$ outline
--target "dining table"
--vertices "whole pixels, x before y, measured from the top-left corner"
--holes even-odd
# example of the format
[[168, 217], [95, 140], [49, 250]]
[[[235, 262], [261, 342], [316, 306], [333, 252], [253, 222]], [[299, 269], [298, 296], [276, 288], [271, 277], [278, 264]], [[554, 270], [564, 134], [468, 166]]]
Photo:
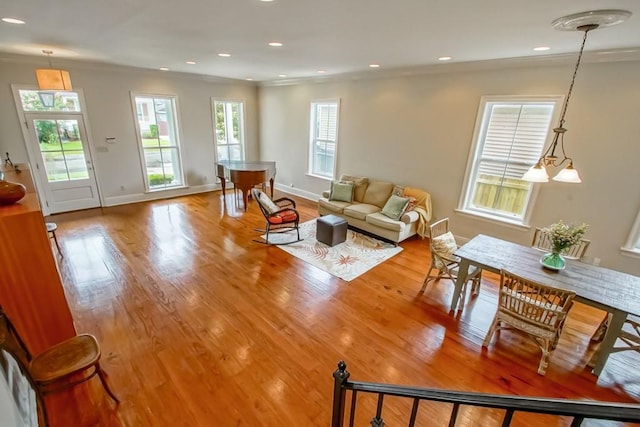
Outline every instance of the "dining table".
[[527, 279], [547, 285], [576, 292], [576, 301], [592, 306], [610, 313], [610, 321], [601, 343], [589, 362], [593, 374], [600, 375], [622, 329], [628, 315], [640, 315], [640, 277], [576, 260], [567, 260], [565, 268], [561, 270], [551, 270], [541, 265], [540, 260], [543, 253], [538, 249], [485, 235], [479, 234], [457, 249], [453, 254], [459, 258], [459, 270], [451, 302], [450, 311], [455, 312], [460, 302], [463, 285], [466, 281], [469, 269], [472, 265], [498, 274], [504, 269]]

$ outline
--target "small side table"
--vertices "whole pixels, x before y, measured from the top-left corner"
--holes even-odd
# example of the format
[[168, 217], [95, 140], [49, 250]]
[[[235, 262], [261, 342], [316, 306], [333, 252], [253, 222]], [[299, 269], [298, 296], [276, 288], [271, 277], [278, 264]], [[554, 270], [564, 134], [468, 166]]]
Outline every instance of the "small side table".
[[348, 224], [346, 220], [336, 215], [326, 215], [317, 219], [316, 224], [316, 239], [321, 242], [330, 246], [334, 246], [345, 241], [346, 239]]

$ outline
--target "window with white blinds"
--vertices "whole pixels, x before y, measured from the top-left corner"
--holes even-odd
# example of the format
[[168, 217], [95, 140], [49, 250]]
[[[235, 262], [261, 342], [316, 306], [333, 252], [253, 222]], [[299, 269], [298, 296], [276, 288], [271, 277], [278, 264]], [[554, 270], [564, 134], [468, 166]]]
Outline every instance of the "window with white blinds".
[[547, 97], [530, 100], [507, 97], [503, 99], [492, 97], [482, 99], [479, 111], [474, 138], [474, 147], [468, 164], [466, 183], [461, 200], [461, 209], [465, 211], [517, 223], [524, 223], [529, 210], [532, 191], [532, 184], [521, 179], [523, 175], [539, 158], [548, 140], [556, 108], [560, 101], [561, 97]]
[[309, 158], [309, 173], [313, 175], [329, 178], [333, 178], [336, 160], [339, 108], [339, 101], [335, 100], [329, 101], [315, 101], [311, 103], [310, 141]]

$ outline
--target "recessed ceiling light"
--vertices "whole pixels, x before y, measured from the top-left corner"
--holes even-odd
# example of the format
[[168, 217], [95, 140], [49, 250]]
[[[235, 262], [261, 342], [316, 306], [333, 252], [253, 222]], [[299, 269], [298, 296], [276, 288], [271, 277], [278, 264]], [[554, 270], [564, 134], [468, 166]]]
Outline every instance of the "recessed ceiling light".
[[272, 2], [275, 0], [259, 0], [262, 2]]
[[378, 64], [370, 64], [369, 67], [372, 68], [378, 68], [381, 66]]
[[452, 57], [450, 56], [443, 56], [438, 58], [439, 61], [448, 61], [452, 59]]
[[534, 47], [533, 50], [536, 51], [545, 51], [550, 50], [550, 47], [546, 46], [541, 46], [537, 47]]
[[253, 81], [255, 79], [251, 78], [246, 78], [245, 80], [249, 81]]
[[279, 74], [279, 77], [283, 78], [288, 76], [285, 74]]
[[268, 45], [274, 47], [282, 47], [283, 45], [283, 43], [279, 42], [269, 42]]
[[167, 71], [170, 69], [166, 67], [160, 67], [159, 70], [163, 71]]
[[229, 57], [232, 55], [228, 53], [218, 53], [218, 56], [221, 57]]
[[318, 70], [317, 73], [322, 74], [326, 73], [326, 70]]
[[186, 64], [193, 65], [197, 64], [196, 63], [195, 61], [186, 61]]
[[25, 21], [16, 18], [4, 17], [6, 18], [2, 18], [2, 21], [7, 23], [16, 24], [25, 24]]

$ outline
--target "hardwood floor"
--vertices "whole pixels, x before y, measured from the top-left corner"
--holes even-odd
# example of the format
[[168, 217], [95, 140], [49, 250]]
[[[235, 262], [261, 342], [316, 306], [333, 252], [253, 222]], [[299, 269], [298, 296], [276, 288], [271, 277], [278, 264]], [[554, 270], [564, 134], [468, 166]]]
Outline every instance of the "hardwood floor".
[[[627, 402], [640, 402], [640, 355], [630, 351], [613, 355], [598, 379], [584, 367], [593, 350], [588, 340], [605, 313], [576, 303], [544, 377], [536, 374], [540, 353], [536, 346], [520, 335], [503, 331], [484, 353], [480, 347], [496, 309], [496, 276], [485, 275], [479, 296], [469, 301], [459, 317], [447, 313], [453, 286], [445, 280], [430, 285], [424, 294], [418, 294], [429, 263], [428, 241], [415, 238], [401, 244], [404, 251], [349, 283], [342, 281], [276, 248], [252, 242], [263, 222], [257, 206], [250, 200], [248, 212], [236, 206], [230, 193], [224, 201], [220, 192], [51, 216], [58, 225], [58, 237], [65, 258], [59, 259], [66, 293], [78, 332], [94, 333], [102, 345], [103, 366], [121, 403], [116, 408], [95, 379], [62, 393], [46, 396], [53, 426], [329, 426], [333, 378], [338, 360], [346, 360], [351, 379], [480, 392]], [[499, 412], [466, 408], [458, 425], [499, 425]], [[421, 425], [445, 425], [451, 406], [440, 404], [423, 405]], [[389, 399], [390, 406], [383, 415], [388, 425], [407, 425], [409, 404]], [[534, 426], [569, 425], [568, 421], [542, 416], [516, 417], [513, 425]], [[314, 202], [298, 199], [303, 221], [317, 217]], [[357, 425], [369, 425], [373, 412], [357, 417]], [[372, 401], [362, 406], [374, 408]]]

